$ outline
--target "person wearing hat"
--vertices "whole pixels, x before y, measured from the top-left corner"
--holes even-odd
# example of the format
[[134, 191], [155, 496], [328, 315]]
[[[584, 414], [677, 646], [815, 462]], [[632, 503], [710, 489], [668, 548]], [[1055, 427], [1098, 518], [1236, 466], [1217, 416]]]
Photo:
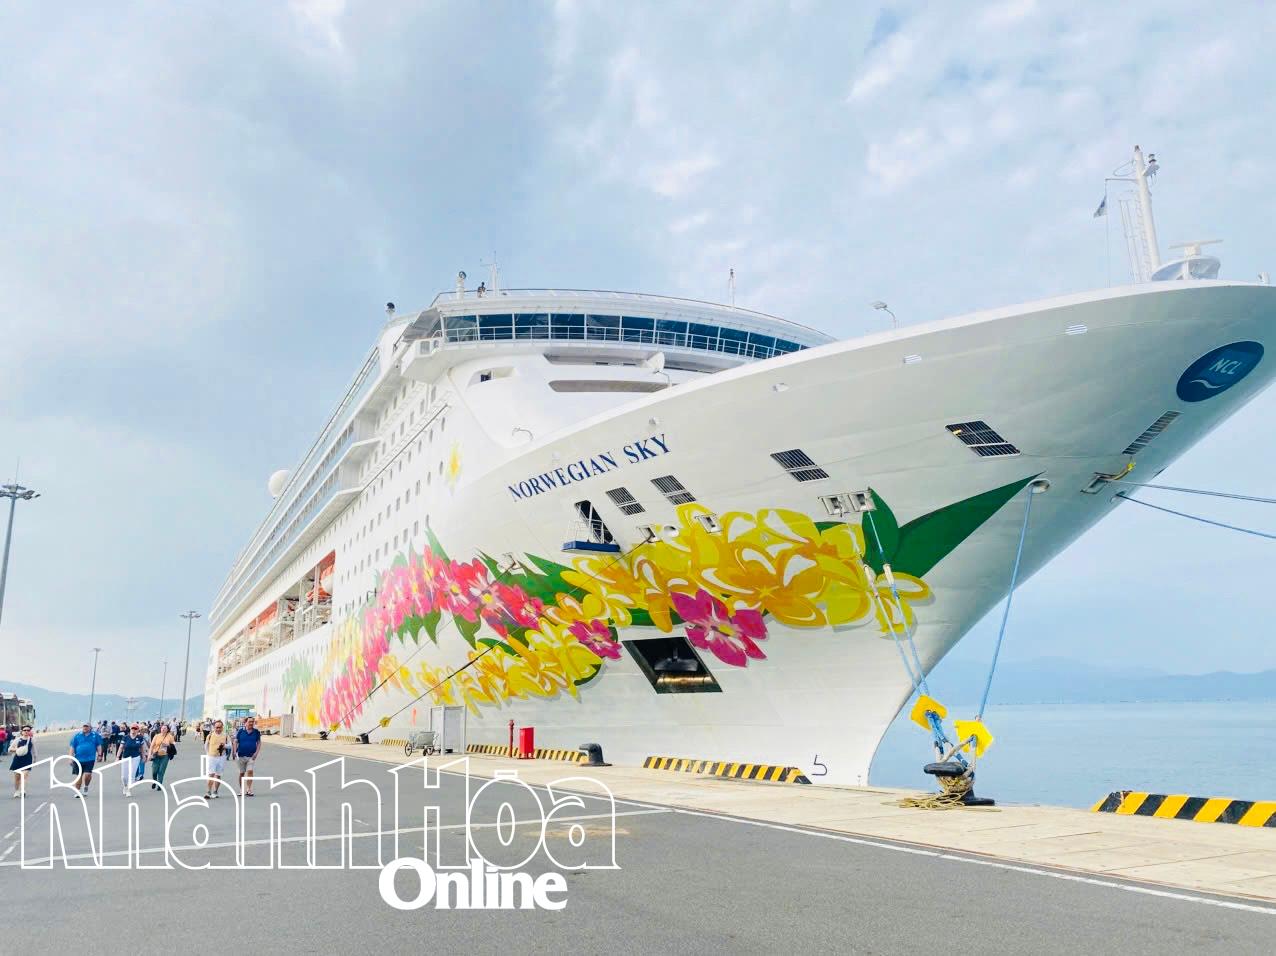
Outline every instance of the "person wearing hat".
[[123, 735], [120, 746], [121, 776], [123, 796], [128, 796], [136, 774], [147, 758], [149, 750], [147, 738], [142, 732], [141, 726], [135, 723], [129, 728], [129, 732]]
[[76, 797], [80, 798], [89, 792], [95, 763], [102, 755], [104, 744], [102, 736], [97, 733], [89, 722], [85, 722], [80, 732], [72, 737], [69, 745], [70, 753], [75, 762], [76, 786]]
[[12, 746], [13, 757], [11, 761], [10, 769], [13, 773], [14, 781], [14, 798], [20, 798], [25, 791], [29, 769], [35, 759], [35, 744], [33, 730], [30, 725], [24, 725]]

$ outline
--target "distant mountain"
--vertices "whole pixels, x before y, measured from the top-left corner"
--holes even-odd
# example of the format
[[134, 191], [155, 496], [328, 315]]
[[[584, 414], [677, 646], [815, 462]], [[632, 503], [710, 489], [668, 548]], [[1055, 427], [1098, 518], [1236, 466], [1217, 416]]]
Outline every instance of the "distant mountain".
[[[1028, 661], [1009, 661], [999, 664], [989, 700], [995, 704], [1165, 702], [1212, 700], [1255, 700], [1276, 699], [1276, 669], [1249, 674], [1223, 671], [1199, 675], [1174, 675], [1148, 668], [1108, 668], [1063, 658], [1041, 658]], [[34, 700], [40, 726], [83, 721], [88, 713], [88, 695], [53, 691], [31, 685], [0, 680], [0, 690]], [[933, 694], [950, 704], [977, 701], [987, 675], [986, 665], [963, 660], [944, 660], [929, 677]], [[97, 694], [94, 705], [95, 719], [118, 719], [129, 716], [123, 695]], [[160, 714], [160, 702], [155, 697], [140, 698], [131, 716], [150, 719]], [[203, 696], [188, 698], [186, 716], [202, 715]], [[168, 696], [164, 702], [164, 716], [176, 716], [181, 700]]]
[[[89, 695], [54, 691], [31, 685], [0, 679], [0, 691], [32, 700], [35, 704], [37, 725], [41, 727], [83, 721], [88, 717]], [[107, 719], [154, 719], [161, 714], [159, 698], [138, 697], [133, 712], [128, 710], [125, 697], [117, 694], [97, 693], [94, 698], [93, 712], [94, 720]], [[168, 696], [163, 701], [163, 717], [176, 717], [180, 708], [180, 697]], [[203, 694], [187, 699], [186, 712], [187, 717], [202, 715]]]
[[[1276, 699], [1276, 670], [1248, 673], [1222, 671], [1199, 675], [1174, 675], [1148, 668], [1132, 669], [1108, 668], [1060, 658], [1041, 658], [1022, 662], [1002, 662], [995, 675], [990, 701], [997, 704], [1146, 702], [1169, 702], [1215, 700], [1253, 700]], [[936, 668], [931, 677], [932, 688], [945, 700], [977, 700], [987, 676], [987, 665], [963, 661], [944, 661]]]

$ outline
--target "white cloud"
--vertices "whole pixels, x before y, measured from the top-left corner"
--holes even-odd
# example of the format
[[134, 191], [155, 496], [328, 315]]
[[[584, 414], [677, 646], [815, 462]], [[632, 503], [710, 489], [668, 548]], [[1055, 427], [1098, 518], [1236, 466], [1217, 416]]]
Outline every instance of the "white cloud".
[[330, 52], [340, 55], [346, 52], [344, 39], [339, 25], [346, 14], [347, 0], [289, 0], [289, 8], [307, 36], [319, 43]]
[[711, 171], [719, 165], [719, 159], [707, 152], [701, 152], [679, 158], [651, 169], [646, 176], [652, 190], [659, 195], [673, 199], [681, 198], [689, 194], [705, 174]]
[[852, 103], [869, 99], [890, 86], [911, 64], [917, 45], [916, 39], [909, 33], [897, 33], [886, 40], [879, 48], [864, 71], [855, 79], [847, 98]]
[[668, 228], [671, 233], [682, 234], [699, 228], [707, 224], [711, 219], [711, 214], [706, 210], [702, 210], [696, 213], [681, 217], [670, 223]]
[[1007, 0], [1007, 2], [993, 4], [988, 6], [979, 17], [979, 26], [984, 29], [1004, 29], [1020, 22], [1037, 12], [1038, 6], [1036, 0]]

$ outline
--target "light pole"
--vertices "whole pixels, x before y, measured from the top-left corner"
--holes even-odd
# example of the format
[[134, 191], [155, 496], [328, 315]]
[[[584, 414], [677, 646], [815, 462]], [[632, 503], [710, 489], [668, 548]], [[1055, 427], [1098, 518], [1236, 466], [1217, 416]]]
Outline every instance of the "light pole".
[[33, 490], [14, 483], [0, 486], [0, 498], [7, 498], [11, 501], [3, 552], [3, 557], [0, 561], [0, 617], [2, 615], [10, 549], [17, 500], [32, 500], [40, 495]]
[[159, 706], [159, 711], [156, 719], [162, 722], [163, 718], [164, 694], [165, 696], [166, 686], [167, 662], [166, 658], [163, 662], [163, 671], [161, 695]]
[[183, 677], [183, 684], [182, 699], [179, 717], [178, 726], [180, 727], [184, 721], [188, 684], [189, 658], [192, 626], [194, 620], [199, 618], [200, 614], [193, 609], [179, 616], [188, 621], [188, 629]]
[[94, 659], [91, 682], [91, 687], [88, 722], [92, 728], [93, 725], [93, 712], [95, 693], [96, 672], [99, 654], [102, 648], [98, 647], [92, 648], [94, 655]]
[[893, 328], [897, 328], [897, 320], [895, 314], [891, 311], [886, 302], [878, 300], [869, 304], [876, 310], [884, 311], [891, 316]]

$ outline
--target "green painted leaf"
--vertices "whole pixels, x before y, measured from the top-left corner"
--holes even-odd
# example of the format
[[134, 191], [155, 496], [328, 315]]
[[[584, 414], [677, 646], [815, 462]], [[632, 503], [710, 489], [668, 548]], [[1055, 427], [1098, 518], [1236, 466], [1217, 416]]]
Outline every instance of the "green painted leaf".
[[431, 526], [427, 523], [425, 529], [429, 543], [430, 549], [434, 555], [443, 560], [449, 560], [447, 553], [435, 535]]
[[918, 577], [924, 576], [1037, 476], [1033, 475], [949, 505], [910, 521], [899, 532], [899, 544], [892, 563], [894, 569]]
[[899, 545], [900, 531], [896, 517], [884, 500], [870, 488], [869, 490], [875, 505], [874, 511], [864, 513], [862, 528], [865, 540], [865, 563], [880, 573], [885, 562], [894, 564], [894, 556]]
[[514, 647], [508, 643], [498, 638], [493, 638], [485, 637], [478, 640], [478, 644], [487, 647], [495, 647], [499, 648], [506, 653], [512, 656], [520, 656]]
[[528, 559], [535, 567], [536, 571], [544, 575], [561, 577], [561, 573], [571, 569], [566, 566], [558, 563], [535, 555], [529, 554]]
[[424, 628], [432, 641], [437, 644], [438, 639], [437, 634], [438, 628], [441, 618], [441, 611], [434, 610], [422, 616], [421, 620]]
[[630, 612], [632, 620], [631, 626], [642, 627], [654, 627], [655, 625], [649, 612], [644, 609], [633, 608]]
[[481, 625], [481, 621], [470, 621], [458, 615], [454, 615], [453, 618], [458, 631], [462, 636], [472, 647], [476, 646], [476, 637]]
[[404, 618], [398, 629], [395, 633], [400, 642], [406, 643], [409, 638], [416, 644], [418, 631], [421, 625], [421, 619], [416, 616], [409, 616]]
[[566, 582], [561, 574], [570, 568], [533, 556], [528, 556], [535, 568], [522, 565], [524, 572], [512, 580], [530, 594], [548, 605], [556, 603], [559, 594], [570, 594], [577, 595], [579, 590]]

